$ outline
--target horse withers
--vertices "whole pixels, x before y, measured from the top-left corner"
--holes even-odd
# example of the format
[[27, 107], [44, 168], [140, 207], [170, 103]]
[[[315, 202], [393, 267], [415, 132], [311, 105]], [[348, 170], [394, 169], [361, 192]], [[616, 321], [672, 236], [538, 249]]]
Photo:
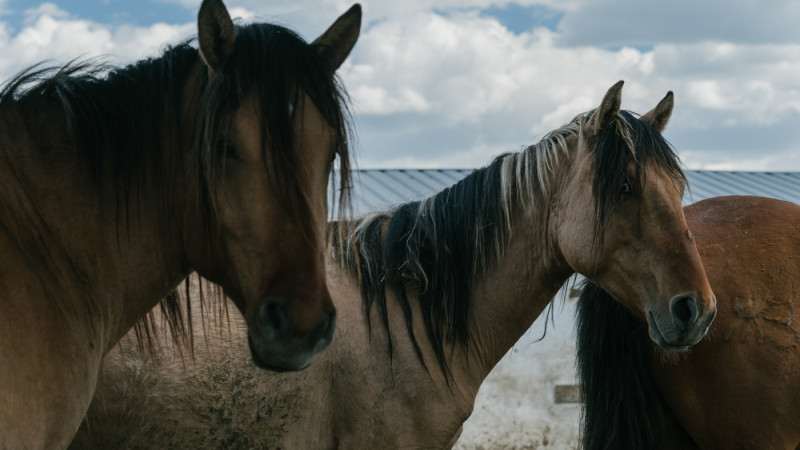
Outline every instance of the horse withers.
[[667, 354], [649, 344], [642, 318], [619, 306], [608, 293], [593, 285], [588, 286], [580, 299], [578, 311], [578, 348], [580, 376], [585, 402], [582, 429], [584, 447], [588, 449], [615, 448], [640, 449], [800, 449], [800, 326], [795, 315], [800, 305], [800, 206], [789, 202], [759, 197], [732, 196], [708, 199], [686, 207], [685, 213], [718, 300], [718, 316], [707, 337], [687, 352]]
[[598, 109], [581, 115], [520, 153], [501, 155], [488, 165], [431, 197], [355, 220], [331, 223], [332, 255], [327, 261], [328, 281], [340, 317], [334, 341], [309, 369], [295, 374], [276, 374], [253, 370], [247, 363], [247, 347], [227, 336], [244, 332], [242, 323], [198, 333], [196, 361], [182, 364], [175, 348], [167, 348], [152, 360], [138, 356], [134, 339], [123, 341], [122, 348], [107, 358], [97, 394], [73, 448], [140, 448], [149, 446], [267, 448], [442, 448], [453, 444], [472, 409], [478, 389], [492, 368], [543, 311], [565, 281], [577, 270], [618, 293], [628, 305], [654, 316], [660, 342], [670, 348], [693, 344], [702, 337], [715, 311], [714, 300], [693, 241], [688, 239], [681, 202], [685, 180], [674, 152], [660, 134], [671, 113], [673, 98], [669, 93], [654, 110], [640, 117], [620, 109], [622, 82], [610, 88]]
[[350, 51], [359, 34], [361, 11], [356, 5], [310, 45], [286, 28], [268, 24], [234, 25], [220, 0], [205, 0], [199, 10], [197, 48], [188, 42], [171, 47], [160, 56], [119, 68], [78, 63], [50, 69], [34, 66], [8, 82], [0, 94], [0, 323], [0, 448], [59, 448], [68, 445], [90, 403], [102, 357], [145, 314], [194, 270], [221, 285], [245, 316], [252, 357], [258, 365], [278, 370], [301, 370], [331, 341], [336, 313], [325, 280], [324, 266], [328, 179], [338, 155], [343, 196], [349, 184], [348, 123], [343, 94], [334, 73]]

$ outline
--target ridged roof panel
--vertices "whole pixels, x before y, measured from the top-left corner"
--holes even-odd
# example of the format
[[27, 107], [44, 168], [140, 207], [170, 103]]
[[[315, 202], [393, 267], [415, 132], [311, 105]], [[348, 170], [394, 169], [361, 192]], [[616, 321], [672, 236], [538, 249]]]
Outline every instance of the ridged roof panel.
[[[366, 169], [357, 171], [354, 177], [355, 188], [353, 198], [354, 213], [358, 215], [386, 209], [398, 204], [421, 199], [452, 185], [470, 173], [473, 169]], [[800, 172], [748, 172], [687, 170], [687, 175], [690, 184], [691, 194], [688, 190], [684, 198], [685, 205], [712, 197], [727, 195], [754, 195], [770, 197], [791, 201], [800, 204]]]

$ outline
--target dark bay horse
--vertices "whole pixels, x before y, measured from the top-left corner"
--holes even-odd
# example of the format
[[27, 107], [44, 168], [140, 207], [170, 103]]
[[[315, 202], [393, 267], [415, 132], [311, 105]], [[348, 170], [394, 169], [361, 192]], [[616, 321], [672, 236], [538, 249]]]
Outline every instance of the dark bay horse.
[[688, 235], [680, 203], [685, 181], [674, 152], [660, 134], [670, 116], [673, 100], [671, 92], [652, 111], [638, 118], [620, 109], [622, 82], [611, 87], [598, 109], [579, 116], [520, 153], [502, 155], [453, 186], [429, 198], [357, 220], [332, 224], [332, 257], [327, 261], [328, 283], [341, 316], [334, 341], [308, 370], [291, 374], [259, 373], [245, 364], [247, 349], [234, 337], [244, 332], [244, 324], [233, 322], [232, 331], [213, 329], [200, 336], [194, 362], [183, 362], [169, 348], [153, 360], [139, 358], [130, 342], [107, 358], [97, 395], [73, 448], [141, 448], [153, 445], [195, 448], [358, 448], [445, 447], [453, 444], [473, 407], [477, 390], [489, 372], [547, 306], [564, 282], [577, 270], [617, 293], [628, 305], [652, 316], [657, 342], [671, 348], [692, 345], [703, 337], [715, 310], [714, 298], [693, 242]]
[[608, 293], [594, 285], [587, 286], [578, 306], [579, 328], [578, 341], [580, 374], [586, 402], [582, 427], [583, 441], [586, 449], [624, 448], [629, 449], [800, 449], [800, 323], [795, 315], [800, 309], [800, 205], [768, 198], [734, 196], [705, 200], [685, 208], [685, 214], [718, 301], [718, 315], [706, 338], [686, 352], [676, 355], [665, 355], [648, 343], [643, 318], [618, 305]]
[[0, 94], [0, 423], [0, 448], [63, 448], [71, 441], [90, 403], [103, 356], [142, 317], [194, 270], [220, 285], [245, 316], [252, 359], [260, 366], [289, 371], [303, 368], [331, 341], [336, 313], [325, 280], [324, 258], [329, 176], [338, 155], [343, 194], [349, 184], [348, 125], [344, 95], [334, 73], [351, 50], [359, 34], [361, 11], [356, 5], [311, 45], [289, 30], [269, 24], [234, 25], [221, 0], [205, 0], [199, 10], [197, 48], [188, 42], [170, 48], [161, 56], [118, 68], [76, 63], [53, 69], [32, 67], [8, 82]]

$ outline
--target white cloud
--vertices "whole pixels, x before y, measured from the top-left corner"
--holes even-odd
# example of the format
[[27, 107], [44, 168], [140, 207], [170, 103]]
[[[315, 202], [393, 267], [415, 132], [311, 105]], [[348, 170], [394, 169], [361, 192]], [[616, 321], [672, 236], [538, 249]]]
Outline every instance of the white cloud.
[[[771, 132], [759, 145], [790, 153], [798, 144], [791, 130], [800, 110], [800, 48], [794, 44], [741, 44], [726, 42], [702, 42], [658, 45], [648, 52], [633, 48], [605, 49], [592, 46], [563, 46], [557, 33], [543, 28], [520, 34], [511, 33], [494, 19], [467, 12], [443, 15], [425, 11], [408, 20], [386, 19], [368, 28], [362, 36], [351, 63], [341, 73], [356, 102], [356, 112], [371, 130], [361, 125], [364, 161], [425, 165], [470, 161], [487, 146], [506, 150], [535, 139], [584, 111], [597, 106], [605, 90], [618, 79], [626, 80], [622, 107], [641, 113], [648, 111], [671, 89], [676, 93], [676, 110], [666, 135], [679, 149], [698, 139], [727, 161], [753, 150], [745, 134], [758, 133], [761, 126], [769, 126]], [[779, 169], [793, 167], [755, 155], [746, 166]], [[416, 106], [402, 93], [411, 91], [425, 99], [424, 108]], [[416, 111], [417, 120], [392, 115]], [[724, 141], [730, 148], [723, 154], [714, 146]], [[363, 120], [372, 115], [386, 116], [384, 120]], [[432, 138], [436, 134], [451, 136], [450, 140]]]
[[[469, 12], [445, 16], [431, 12], [416, 14], [412, 20], [385, 20], [369, 28], [361, 37], [351, 64], [344, 66], [341, 74], [353, 97], [356, 114], [363, 116], [418, 112], [419, 120], [407, 126], [405, 135], [392, 134], [387, 142], [385, 133], [399, 124], [388, 119], [369, 121], [369, 126], [379, 128], [362, 134], [362, 158], [384, 160], [389, 164], [412, 161], [459, 162], [462, 168], [465, 161], [475, 162], [468, 155], [486, 154], [485, 147], [495, 145], [499, 151], [518, 148], [568, 121], [577, 114], [597, 106], [608, 87], [621, 78], [628, 78], [624, 96], [626, 106], [645, 104], [648, 110], [666, 93], [667, 89], [651, 90], [646, 84], [654, 70], [654, 54], [630, 48], [612, 51], [588, 47], [565, 48], [555, 45], [553, 32], [543, 28], [520, 34], [513, 34], [494, 19]], [[440, 148], [432, 148], [430, 138], [435, 133], [458, 136]], [[372, 135], [384, 135], [382, 142], [372, 142]], [[412, 141], [428, 139], [424, 146], [414, 145]], [[378, 151], [378, 155], [370, 158], [369, 153]], [[419, 95], [410, 97], [408, 91]]]
[[[800, 131], [794, 132], [800, 112], [800, 45], [777, 37], [771, 40], [759, 38], [771, 29], [779, 37], [787, 34], [786, 21], [772, 12], [759, 13], [749, 5], [731, 7], [731, 14], [709, 25], [720, 32], [702, 34], [689, 26], [696, 19], [687, 14], [682, 21], [669, 19], [678, 10], [708, 11], [708, 7], [680, 0], [641, 14], [639, 24], [631, 25], [639, 8], [627, 0], [574, 1], [564, 4], [554, 1], [532, 1], [566, 13], [557, 31], [541, 28], [513, 34], [495, 18], [482, 15], [475, 7], [506, 4], [489, 0], [381, 2], [365, 1], [363, 33], [351, 57], [339, 72], [352, 97], [360, 137], [362, 166], [472, 166], [488, 162], [492, 154], [521, 148], [581, 112], [596, 107], [609, 85], [624, 78], [623, 107], [641, 113], [651, 109], [669, 89], [676, 93], [676, 108], [666, 135], [692, 167], [726, 167], [739, 164], [766, 169], [800, 169], [800, 160], [790, 157], [800, 144]], [[112, 62], [125, 62], [158, 54], [166, 44], [178, 42], [195, 33], [195, 25], [110, 26], [67, 15], [53, 3], [29, 10], [27, 23], [16, 33], [0, 21], [0, 74], [4, 79], [25, 66], [48, 58], [63, 62], [77, 56], [108, 55]], [[352, 2], [339, 0], [315, 2], [280, 0], [266, 6], [259, 0], [230, 0], [231, 14], [249, 20], [271, 20], [288, 26], [309, 39], [319, 36]], [[739, 24], [747, 15], [751, 40], [727, 38], [722, 28]], [[651, 38], [655, 46], [613, 45], [616, 33], [629, 45]], [[591, 20], [595, 24], [577, 34], [576, 27]], [[776, 9], [786, 14], [794, 7], [781, 3]], [[198, 0], [179, 0], [196, 9]]]
[[90, 21], [65, 19], [58, 12], [47, 8], [38, 11], [38, 15], [29, 15], [30, 24], [26, 26], [13, 38], [9, 36], [7, 32], [2, 35], [3, 40], [0, 44], [0, 67], [5, 79], [12, 72], [16, 72], [24, 67], [37, 62], [51, 59], [64, 61], [83, 55], [96, 55], [106, 53], [112, 49], [111, 33], [107, 28], [95, 26]]
[[168, 44], [174, 44], [196, 33], [195, 24], [189, 24], [176, 26], [159, 23], [146, 27], [139, 27], [127, 25], [113, 27], [82, 19], [73, 18], [52, 3], [48, 3], [25, 11], [25, 26], [14, 35], [10, 33], [6, 23], [0, 24], [0, 75], [4, 80], [27, 66], [43, 61], [59, 64], [77, 58], [89, 58], [99, 56], [105, 61], [115, 63], [127, 63], [149, 56], [155, 56]]
[[30, 8], [24, 11], [25, 20], [24, 21], [26, 25], [30, 25], [41, 17], [46, 16], [56, 18], [64, 18], [68, 17], [68, 13], [63, 10], [53, 3], [44, 3], [35, 8]]

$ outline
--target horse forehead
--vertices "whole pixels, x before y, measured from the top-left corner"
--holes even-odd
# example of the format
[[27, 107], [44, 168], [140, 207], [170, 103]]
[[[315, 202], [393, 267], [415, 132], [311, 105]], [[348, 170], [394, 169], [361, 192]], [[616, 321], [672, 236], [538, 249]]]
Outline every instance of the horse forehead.
[[[301, 90], [296, 97], [290, 99], [285, 106], [285, 112], [290, 118], [289, 123], [295, 135], [295, 140], [299, 147], [303, 145], [313, 144], [328, 145], [335, 135], [334, 130], [308, 95]], [[244, 96], [241, 106], [235, 112], [235, 126], [240, 136], [252, 141], [253, 145], [260, 144], [263, 133], [269, 132], [265, 129], [268, 125], [264, 107], [261, 103], [260, 97], [254, 91]], [[301, 147], [294, 150], [302, 151]]]
[[669, 194], [674, 194], [681, 198], [687, 184], [682, 177], [670, 172], [670, 171], [655, 164], [651, 163], [644, 166], [642, 170], [645, 176], [645, 189], [651, 187]]
[[[327, 151], [332, 151], [336, 132], [333, 127], [326, 119], [308, 95], [301, 91], [297, 98], [297, 102], [289, 105], [293, 112], [293, 124], [296, 137], [297, 150], [301, 157], [309, 157], [316, 156], [322, 158], [319, 147], [323, 148]], [[304, 153], [312, 153], [307, 155]]]

